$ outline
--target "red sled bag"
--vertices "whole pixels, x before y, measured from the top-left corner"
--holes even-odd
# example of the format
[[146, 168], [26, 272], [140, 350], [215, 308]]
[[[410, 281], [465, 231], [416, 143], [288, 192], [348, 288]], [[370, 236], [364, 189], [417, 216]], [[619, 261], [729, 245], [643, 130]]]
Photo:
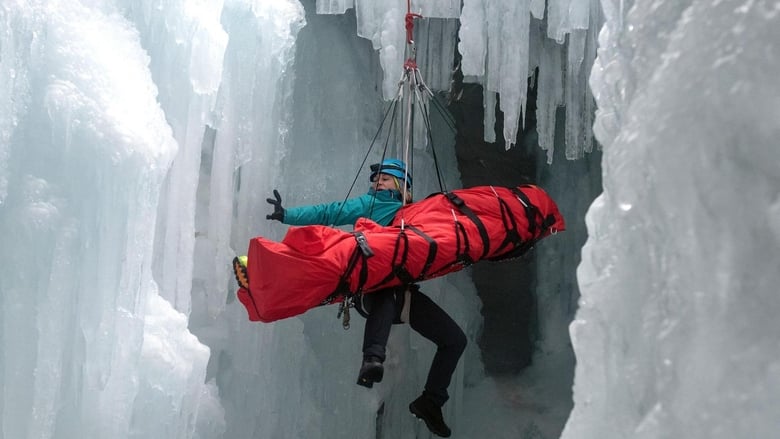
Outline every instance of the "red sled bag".
[[290, 227], [284, 239], [279, 243], [259, 236], [250, 240], [247, 267], [249, 290], [240, 287], [237, 297], [247, 309], [250, 321], [270, 322], [301, 314], [314, 307], [340, 301], [346, 296], [371, 292], [390, 287], [409, 284], [455, 272], [482, 259], [497, 260], [513, 258], [523, 254], [542, 238], [566, 229], [565, 223], [555, 203], [541, 188], [530, 184], [513, 188], [482, 186], [435, 194], [399, 209], [391, 225], [383, 227], [368, 219], [359, 219], [351, 233], [325, 226]]

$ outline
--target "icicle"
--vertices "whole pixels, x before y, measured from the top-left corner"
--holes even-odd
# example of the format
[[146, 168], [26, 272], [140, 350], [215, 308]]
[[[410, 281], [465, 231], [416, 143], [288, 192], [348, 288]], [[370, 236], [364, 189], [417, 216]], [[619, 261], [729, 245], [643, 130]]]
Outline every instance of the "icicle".
[[354, 0], [316, 0], [316, 14], [343, 14], [346, 10], [355, 7]]
[[500, 81], [501, 53], [502, 42], [499, 35], [501, 23], [501, 9], [493, 3], [487, 3], [485, 11], [486, 11], [485, 18], [488, 24], [487, 31], [487, 49], [486, 56], [485, 85], [486, 89], [493, 91], [497, 90]]
[[552, 164], [557, 109], [563, 102], [562, 57], [561, 46], [549, 39], [543, 37], [540, 62], [537, 95], [537, 129], [540, 147], [547, 152], [547, 162]]
[[529, 7], [530, 11], [534, 18], [542, 20], [544, 16], [545, 6], [545, 0], [532, 0]]
[[483, 76], [485, 73], [486, 53], [487, 47], [487, 23], [485, 19], [485, 4], [478, 0], [464, 0], [459, 33], [460, 40], [458, 48], [462, 56], [461, 64], [463, 75]]
[[528, 40], [530, 27], [529, 0], [510, 0], [511, 6], [505, 5], [499, 37], [501, 41], [500, 66], [500, 79], [496, 90], [500, 95], [501, 108], [504, 114], [504, 127], [503, 134], [507, 149], [515, 143], [518, 126], [524, 119], [527, 91], [528, 54], [529, 50]]
[[[461, 0], [412, 0], [411, 4], [412, 8], [412, 12], [419, 13], [425, 17], [446, 18], [459, 18], [461, 14]], [[376, 0], [368, 0], [372, 2]]]
[[589, 20], [590, 26], [587, 32], [587, 36], [584, 65], [585, 80], [583, 86], [585, 99], [583, 117], [583, 124], [585, 128], [585, 140], [584, 151], [588, 153], [592, 152], [594, 141], [593, 128], [595, 116], [597, 108], [595, 99], [589, 85], [588, 80], [591, 75], [597, 54], [598, 46], [598, 36], [601, 29], [595, 24], [601, 22], [602, 18], [601, 8], [598, 0], [591, 0], [590, 16]]
[[548, 37], [553, 39], [560, 44], [564, 43], [566, 35], [570, 31], [569, 12], [569, 7], [571, 0], [554, 0], [548, 3], [547, 15]]
[[590, 12], [593, 7], [590, 1], [572, 1], [568, 9], [570, 29], [578, 29], [583, 30], [589, 28], [589, 24]]
[[528, 76], [535, 79], [535, 70], [539, 67], [543, 41], [544, 37], [543, 21], [532, 19], [529, 28], [529, 35], [528, 39], [529, 43], [528, 62]]
[[416, 20], [415, 27], [417, 54], [417, 63], [425, 83], [431, 90], [445, 90], [449, 89], [452, 76], [453, 63], [458, 25], [458, 21], [454, 19], [446, 19], [430, 18], [423, 20]]
[[585, 79], [581, 73], [581, 68], [584, 55], [586, 36], [586, 32], [581, 30], [574, 30], [569, 35], [567, 50], [566, 85], [566, 96], [565, 109], [566, 113], [565, 128], [566, 159], [573, 160], [584, 156], [584, 139], [582, 123], [582, 112], [583, 94], [579, 92], [584, 89]]
[[484, 95], [483, 99], [484, 103], [484, 139], [486, 142], [493, 143], [496, 141], [495, 128], [495, 116], [496, 94], [486, 89], [483, 90]]

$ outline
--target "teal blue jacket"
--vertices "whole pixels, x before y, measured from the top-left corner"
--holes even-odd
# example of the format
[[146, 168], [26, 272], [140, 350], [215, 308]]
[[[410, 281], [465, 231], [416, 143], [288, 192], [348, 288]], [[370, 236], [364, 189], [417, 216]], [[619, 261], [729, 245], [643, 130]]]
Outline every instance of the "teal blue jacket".
[[340, 202], [327, 203], [315, 205], [285, 208], [283, 223], [291, 225], [344, 225], [353, 224], [361, 217], [369, 218], [383, 226], [388, 225], [402, 205], [401, 196], [397, 190], [381, 190], [377, 191], [372, 188], [366, 194]]

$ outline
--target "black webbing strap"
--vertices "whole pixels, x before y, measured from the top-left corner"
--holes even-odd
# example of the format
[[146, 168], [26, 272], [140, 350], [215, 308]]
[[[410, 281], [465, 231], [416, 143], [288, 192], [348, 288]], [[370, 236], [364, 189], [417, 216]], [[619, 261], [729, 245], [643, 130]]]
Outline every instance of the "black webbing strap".
[[[470, 247], [467, 233], [462, 223], [455, 218], [453, 226], [455, 228], [456, 246], [456, 255], [455, 260], [441, 267], [435, 272], [431, 273], [431, 277], [435, 277], [438, 273], [450, 271], [453, 266], [467, 266], [471, 265], [475, 262], [469, 253]], [[461, 239], [463, 243], [461, 246]]]
[[[468, 235], [462, 223], [456, 219], [454, 224], [456, 239], [456, 258], [455, 263], [461, 262], [467, 265], [473, 264], [474, 262], [469, 253], [470, 247]], [[461, 248], [461, 236], [463, 244]], [[462, 247], [463, 251], [460, 251]]]
[[[534, 221], [532, 227], [531, 224], [532, 222], [529, 215], [529, 209], [533, 210], [535, 219], [537, 217], [542, 218], [542, 214], [536, 206], [532, 204], [527, 196], [523, 192], [516, 188], [512, 188], [512, 190], [526, 205], [530, 207], [526, 207], [526, 215], [529, 216], [529, 231], [537, 242], [542, 234], [556, 222], [555, 216], [553, 214], [549, 214], [538, 223]], [[531, 228], [536, 226], [539, 225], [538, 236], [536, 230]]]
[[[390, 273], [375, 285], [371, 286], [372, 291], [398, 277], [397, 278], [404, 284], [410, 284], [415, 280], [405, 267], [409, 249], [408, 238], [404, 230], [401, 230], [397, 236], [392, 260]], [[401, 253], [400, 260], [399, 259], [399, 252]]]
[[428, 254], [424, 265], [422, 270], [418, 276], [416, 280], [423, 280], [434, 261], [437, 254], [438, 248], [438, 244], [429, 236], [420, 230], [415, 227], [410, 225], [406, 225], [407, 228], [412, 231], [416, 234], [424, 239], [428, 244]]
[[554, 216], [550, 214], [546, 218], [542, 218], [541, 213], [536, 206], [532, 204], [526, 194], [517, 188], [510, 188], [524, 209], [527, 219], [530, 237], [527, 241], [522, 241], [517, 247], [509, 252], [494, 258], [489, 259], [493, 261], [508, 259], [521, 256], [531, 249], [539, 240], [543, 232], [556, 222]]
[[489, 236], [485, 227], [481, 220], [477, 216], [465, 203], [462, 199], [452, 192], [446, 192], [445, 195], [449, 200], [453, 204], [466, 216], [474, 223], [478, 230], [483, 243], [483, 251], [480, 259], [483, 259], [488, 253], [490, 249], [490, 243]]
[[[336, 289], [319, 304], [324, 305], [331, 303], [340, 296], [348, 297], [360, 293], [363, 289], [367, 280], [368, 268], [366, 260], [374, 254], [367, 242], [365, 236], [362, 232], [356, 231], [351, 233], [353, 234], [357, 244], [350, 258], [350, 260], [345, 271], [340, 278]], [[358, 286], [354, 292], [349, 289], [349, 277], [359, 261], [362, 262], [360, 269]]]
[[[403, 229], [402, 229], [397, 236], [395, 248], [392, 261], [392, 270], [396, 277], [397, 277], [401, 280], [403, 284], [408, 284], [414, 281], [414, 279], [405, 267], [408, 256], [409, 246], [408, 237]], [[403, 247], [401, 258], [397, 261], [400, 247]], [[403, 245], [401, 245], [401, 241], [403, 241]]]
[[530, 239], [536, 239], [536, 228], [537, 224], [536, 220], [537, 216], [541, 217], [541, 215], [536, 207], [530, 201], [526, 194], [514, 186], [511, 190], [518, 198], [520, 200], [525, 212], [527, 218], [528, 226], [528, 230], [532, 238]]
[[502, 222], [507, 233], [505, 238], [498, 249], [494, 250], [496, 254], [500, 254], [501, 250], [508, 245], [512, 244], [515, 248], [520, 246], [523, 242], [517, 229], [517, 224], [506, 201], [497, 196], [501, 215]]

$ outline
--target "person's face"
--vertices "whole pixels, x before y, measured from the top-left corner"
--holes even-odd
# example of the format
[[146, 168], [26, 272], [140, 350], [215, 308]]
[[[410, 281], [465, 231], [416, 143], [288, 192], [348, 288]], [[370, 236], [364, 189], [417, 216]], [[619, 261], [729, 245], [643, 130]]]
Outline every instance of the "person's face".
[[396, 189], [396, 188], [393, 176], [383, 173], [379, 173], [373, 182], [372, 185], [375, 190], [385, 190]]

